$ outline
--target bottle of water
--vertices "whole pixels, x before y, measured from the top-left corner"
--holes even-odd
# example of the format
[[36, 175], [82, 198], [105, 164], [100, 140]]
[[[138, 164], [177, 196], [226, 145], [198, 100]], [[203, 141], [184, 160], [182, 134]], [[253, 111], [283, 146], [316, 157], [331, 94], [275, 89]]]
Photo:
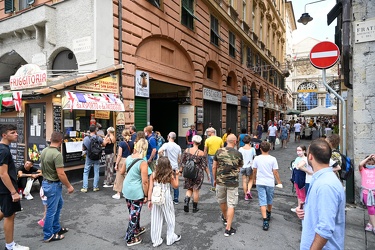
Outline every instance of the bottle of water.
[[22, 200], [22, 196], [24, 196], [22, 194], [22, 190], [19, 191], [20, 200]]

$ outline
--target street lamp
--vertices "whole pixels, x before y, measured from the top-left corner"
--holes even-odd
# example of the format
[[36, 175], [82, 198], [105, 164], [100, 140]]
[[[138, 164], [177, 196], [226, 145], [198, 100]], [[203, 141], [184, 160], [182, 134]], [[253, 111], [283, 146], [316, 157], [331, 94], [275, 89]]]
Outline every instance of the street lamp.
[[301, 23], [305, 25], [309, 22], [313, 20], [313, 19], [306, 11], [306, 6], [310, 4], [316, 3], [324, 1], [327, 1], [325, 0], [318, 0], [320, 1], [316, 1], [305, 4], [304, 9], [304, 13], [303, 13], [298, 21], [300, 23]]

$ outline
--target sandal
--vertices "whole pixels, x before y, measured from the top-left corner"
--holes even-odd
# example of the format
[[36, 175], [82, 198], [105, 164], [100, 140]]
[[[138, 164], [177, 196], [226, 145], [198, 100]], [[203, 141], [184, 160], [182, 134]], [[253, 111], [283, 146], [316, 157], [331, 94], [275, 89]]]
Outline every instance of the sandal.
[[61, 235], [66, 233], [70, 230], [67, 228], [62, 227], [58, 233], [56, 234]]
[[142, 239], [138, 237], [135, 237], [133, 238], [129, 241], [127, 242], [127, 246], [133, 246], [141, 243], [142, 241]]
[[139, 232], [133, 235], [136, 237], [137, 237], [141, 235], [146, 232], [146, 228], [145, 227], [141, 227], [138, 231]]
[[53, 234], [49, 239], [43, 241], [46, 243], [54, 241], [56, 241], [64, 239], [64, 236], [62, 235], [57, 234]]

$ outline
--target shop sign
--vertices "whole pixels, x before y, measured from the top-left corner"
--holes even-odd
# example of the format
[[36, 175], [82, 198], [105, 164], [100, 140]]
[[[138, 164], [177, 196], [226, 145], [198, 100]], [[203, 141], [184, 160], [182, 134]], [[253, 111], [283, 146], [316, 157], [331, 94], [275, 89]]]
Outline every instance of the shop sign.
[[238, 100], [237, 96], [230, 94], [226, 94], [226, 100], [227, 104], [229, 104], [238, 105]]
[[97, 93], [81, 92], [65, 91], [65, 95], [62, 101], [64, 110], [96, 110], [119, 111], [125, 111], [124, 105], [122, 101], [114, 94]]
[[12, 90], [16, 90], [34, 88], [44, 86], [48, 85], [47, 84], [47, 74], [46, 70], [41, 70], [39, 66], [34, 64], [26, 64], [18, 69], [15, 75], [11, 76], [10, 79], [10, 89]]
[[112, 76], [105, 77], [76, 86], [76, 90], [105, 93], [118, 93], [118, 81], [119, 77], [117, 72], [116, 74], [111, 74]]
[[135, 79], [135, 96], [144, 97], [148, 98], [149, 96], [149, 73], [141, 70], [136, 70]]
[[262, 100], [258, 100], [258, 107], [264, 107], [264, 102]]
[[375, 40], [375, 19], [370, 19], [372, 20], [367, 20], [363, 22], [356, 22], [354, 26], [355, 34], [355, 43], [359, 43], [373, 41]]
[[92, 45], [91, 36], [88, 36], [77, 39], [74, 39], [73, 42], [73, 52], [75, 53], [86, 52], [90, 52], [92, 48]]
[[117, 126], [124, 125], [125, 125], [125, 113], [123, 112], [119, 112], [116, 117], [116, 124]]
[[207, 88], [203, 88], [203, 99], [208, 100], [219, 102], [222, 102], [222, 93], [219, 91]]
[[110, 119], [110, 111], [95, 110], [95, 118], [98, 119]]

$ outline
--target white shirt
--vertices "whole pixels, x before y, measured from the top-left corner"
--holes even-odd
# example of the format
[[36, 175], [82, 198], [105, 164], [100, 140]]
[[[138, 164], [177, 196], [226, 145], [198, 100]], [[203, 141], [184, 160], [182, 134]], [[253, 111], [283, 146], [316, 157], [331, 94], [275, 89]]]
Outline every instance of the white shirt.
[[270, 155], [260, 155], [256, 157], [255, 157], [253, 162], [253, 166], [252, 167], [257, 169], [256, 180], [256, 184], [259, 185], [263, 185], [273, 187], [275, 186], [275, 180], [273, 172], [273, 170], [278, 169], [278, 164], [276, 158]]
[[256, 155], [256, 153], [255, 148], [251, 147], [250, 149], [244, 149], [242, 146], [238, 151], [242, 154], [243, 158], [243, 162], [244, 162], [243, 168], [248, 168], [252, 166], [253, 160]]
[[177, 144], [174, 142], [166, 142], [168, 143], [164, 143], [159, 150], [159, 152], [163, 150], [163, 155], [168, 157], [169, 160], [171, 164], [173, 170], [179, 169], [178, 168], [178, 158], [181, 154], [181, 147]]
[[269, 133], [269, 136], [276, 136], [277, 127], [275, 126], [270, 126], [268, 129]]
[[301, 124], [300, 123], [296, 123], [294, 126], [295, 130], [295, 132], [301, 132]]

